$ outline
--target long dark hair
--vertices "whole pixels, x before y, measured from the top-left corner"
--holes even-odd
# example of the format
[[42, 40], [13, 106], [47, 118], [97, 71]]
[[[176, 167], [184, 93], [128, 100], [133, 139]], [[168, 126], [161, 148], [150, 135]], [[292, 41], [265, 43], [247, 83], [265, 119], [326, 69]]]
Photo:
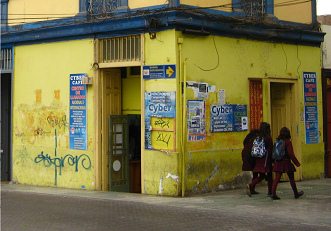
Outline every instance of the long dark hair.
[[260, 125], [260, 133], [259, 131], [260, 135], [259, 133], [260, 136], [266, 138], [264, 137], [271, 136], [271, 131], [270, 124], [265, 122], [262, 122]]
[[282, 139], [283, 140], [287, 139], [291, 139], [291, 136], [289, 128], [285, 127], [283, 127], [282, 129], [281, 127], [279, 134], [278, 139]]

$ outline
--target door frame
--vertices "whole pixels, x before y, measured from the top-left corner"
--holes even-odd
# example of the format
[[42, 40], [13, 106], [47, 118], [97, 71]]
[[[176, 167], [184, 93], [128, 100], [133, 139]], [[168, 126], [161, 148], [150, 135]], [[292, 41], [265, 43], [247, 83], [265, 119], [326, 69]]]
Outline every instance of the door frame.
[[[12, 108], [13, 102], [13, 75], [11, 71], [2, 71], [0, 78], [0, 94], [2, 85], [1, 80], [2, 82], [2, 78], [8, 78], [10, 92], [8, 101], [10, 109], [8, 121], [8, 126], [9, 126], [8, 130], [8, 134], [4, 134], [8, 137], [8, 160], [7, 162], [9, 170], [7, 179], [4, 181], [11, 181], [12, 179], [13, 172], [12, 163], [12, 124], [13, 106]], [[1, 93], [0, 96], [0, 144], [0, 155], [2, 155], [2, 144], [1, 142], [3, 134], [1, 132], [3, 124], [3, 118], [1, 118], [1, 104], [2, 100], [1, 97]]]
[[322, 89], [323, 109], [323, 127], [324, 153], [325, 151], [324, 158], [324, 176], [327, 177], [331, 177], [331, 153], [328, 153], [328, 148], [331, 144], [328, 143], [329, 137], [330, 135], [331, 137], [331, 131], [328, 130], [328, 115], [327, 117], [328, 109], [327, 107], [328, 103], [328, 97], [327, 93], [328, 89], [328, 81], [331, 81], [331, 69], [322, 69]]
[[[274, 78], [270, 78], [265, 80], [265, 84], [266, 88], [264, 92], [264, 96], [266, 97], [266, 102], [264, 103], [266, 110], [263, 111], [267, 113], [266, 116], [268, 120], [271, 124], [271, 113], [272, 109], [271, 94], [271, 84], [274, 83], [287, 84], [292, 84], [291, 91], [291, 103], [293, 111], [290, 118], [291, 124], [290, 130], [292, 135], [292, 140], [293, 148], [297, 158], [301, 164], [302, 160], [302, 149], [301, 144], [302, 134], [300, 130], [300, 124], [303, 120], [303, 115], [300, 111], [299, 105], [300, 105], [299, 101], [301, 97], [296, 97], [299, 96], [299, 84], [297, 79]], [[296, 174], [296, 180], [302, 180], [302, 167], [298, 167]], [[277, 137], [271, 137], [274, 139]]]

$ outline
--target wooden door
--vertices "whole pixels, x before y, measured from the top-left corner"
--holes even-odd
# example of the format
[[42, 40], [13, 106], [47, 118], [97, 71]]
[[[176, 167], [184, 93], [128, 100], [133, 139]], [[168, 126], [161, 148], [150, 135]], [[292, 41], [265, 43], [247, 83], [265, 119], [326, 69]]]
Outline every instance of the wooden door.
[[107, 69], [102, 72], [102, 129], [102, 136], [101, 140], [102, 152], [102, 190], [109, 190], [109, 156], [110, 152], [109, 147], [109, 115], [121, 115], [121, 80], [120, 69]]
[[[299, 136], [298, 138], [296, 123], [297, 125], [297, 118], [294, 101], [293, 95], [294, 97], [294, 83], [271, 83], [270, 88], [271, 110], [271, 125], [272, 137], [274, 141], [278, 137], [280, 129], [283, 127], [287, 127], [291, 130], [292, 142], [295, 154], [300, 162], [301, 156], [299, 145]], [[299, 170], [295, 173], [295, 179], [300, 181], [301, 177], [301, 169], [297, 169]], [[287, 176], [283, 175], [283, 180], [287, 180]]]
[[291, 121], [291, 86], [290, 84], [278, 83], [271, 83], [271, 121], [272, 139], [276, 139], [278, 135], [281, 128], [285, 126], [289, 128], [292, 132]]

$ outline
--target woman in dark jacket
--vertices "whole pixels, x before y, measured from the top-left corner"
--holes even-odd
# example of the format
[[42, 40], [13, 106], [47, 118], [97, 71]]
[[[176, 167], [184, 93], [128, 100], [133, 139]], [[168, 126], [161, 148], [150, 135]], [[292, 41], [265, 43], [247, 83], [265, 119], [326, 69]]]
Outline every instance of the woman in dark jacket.
[[246, 136], [243, 142], [242, 158], [242, 170], [245, 171], [253, 171], [253, 169], [255, 165], [255, 160], [251, 155], [251, 151], [254, 139], [258, 136], [259, 132], [259, 130], [258, 129], [254, 129]]
[[275, 173], [275, 178], [273, 182], [272, 189], [272, 199], [277, 200], [281, 199], [277, 196], [276, 192], [277, 186], [283, 173], [287, 172], [288, 178], [289, 178], [291, 187], [294, 193], [294, 196], [296, 199], [302, 196], [305, 193], [302, 191], [298, 192], [294, 178], [294, 173], [296, 170], [293, 164], [293, 163], [298, 167], [301, 165], [295, 156], [292, 145], [290, 131], [287, 127], [283, 127], [282, 129], [281, 127], [280, 133], [278, 137], [278, 139], [282, 139], [285, 143], [285, 153], [284, 157], [280, 160], [276, 160], [274, 164], [273, 170]]
[[272, 192], [272, 159], [273, 141], [271, 137], [271, 133], [270, 124], [266, 123], [267, 122], [262, 122], [260, 125], [259, 136], [263, 138], [265, 146], [267, 153], [264, 157], [260, 158], [255, 158], [255, 165], [253, 169], [253, 174], [257, 175], [257, 177], [253, 178], [251, 183], [247, 185], [247, 192], [248, 196], [251, 196], [251, 194], [255, 194], [255, 186], [259, 183], [264, 179], [266, 178], [268, 182], [268, 195], [271, 196]]
[[[242, 153], [242, 171], [253, 171], [255, 164], [255, 159], [256, 158], [252, 157], [251, 152], [254, 139], [258, 136], [259, 132], [259, 130], [257, 129], [253, 129], [245, 138], [243, 142], [243, 147], [244, 145], [241, 155]], [[250, 192], [250, 196], [252, 194], [257, 194], [259, 193], [254, 190], [256, 189], [252, 189]], [[258, 174], [253, 172], [253, 179], [258, 177]]]

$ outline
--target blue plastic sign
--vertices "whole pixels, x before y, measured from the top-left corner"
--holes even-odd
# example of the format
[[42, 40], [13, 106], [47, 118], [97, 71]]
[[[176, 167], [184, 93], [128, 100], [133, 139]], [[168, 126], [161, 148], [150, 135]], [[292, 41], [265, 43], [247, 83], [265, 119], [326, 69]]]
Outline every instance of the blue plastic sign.
[[233, 109], [232, 105], [211, 105], [211, 132], [220, 132], [233, 131]]
[[176, 78], [176, 65], [153, 65], [151, 66], [143, 66], [143, 78], [146, 79], [163, 79]]
[[70, 149], [85, 150], [87, 149], [87, 129], [86, 123], [87, 125], [86, 110], [87, 105], [86, 102], [86, 96], [87, 94], [86, 85], [82, 84], [82, 78], [86, 76], [86, 74], [70, 74], [70, 110], [69, 131]]
[[314, 72], [304, 72], [303, 74], [304, 92], [304, 114], [305, 122], [306, 140], [306, 144], [315, 144], [319, 142], [318, 121], [317, 95], [316, 77], [316, 73]]
[[176, 114], [176, 92], [145, 92], [145, 148], [148, 149], [152, 149], [151, 140], [151, 117], [156, 117], [175, 118]]
[[211, 105], [211, 132], [225, 132], [242, 131], [247, 130], [247, 106], [245, 105], [227, 104], [223, 105]]

